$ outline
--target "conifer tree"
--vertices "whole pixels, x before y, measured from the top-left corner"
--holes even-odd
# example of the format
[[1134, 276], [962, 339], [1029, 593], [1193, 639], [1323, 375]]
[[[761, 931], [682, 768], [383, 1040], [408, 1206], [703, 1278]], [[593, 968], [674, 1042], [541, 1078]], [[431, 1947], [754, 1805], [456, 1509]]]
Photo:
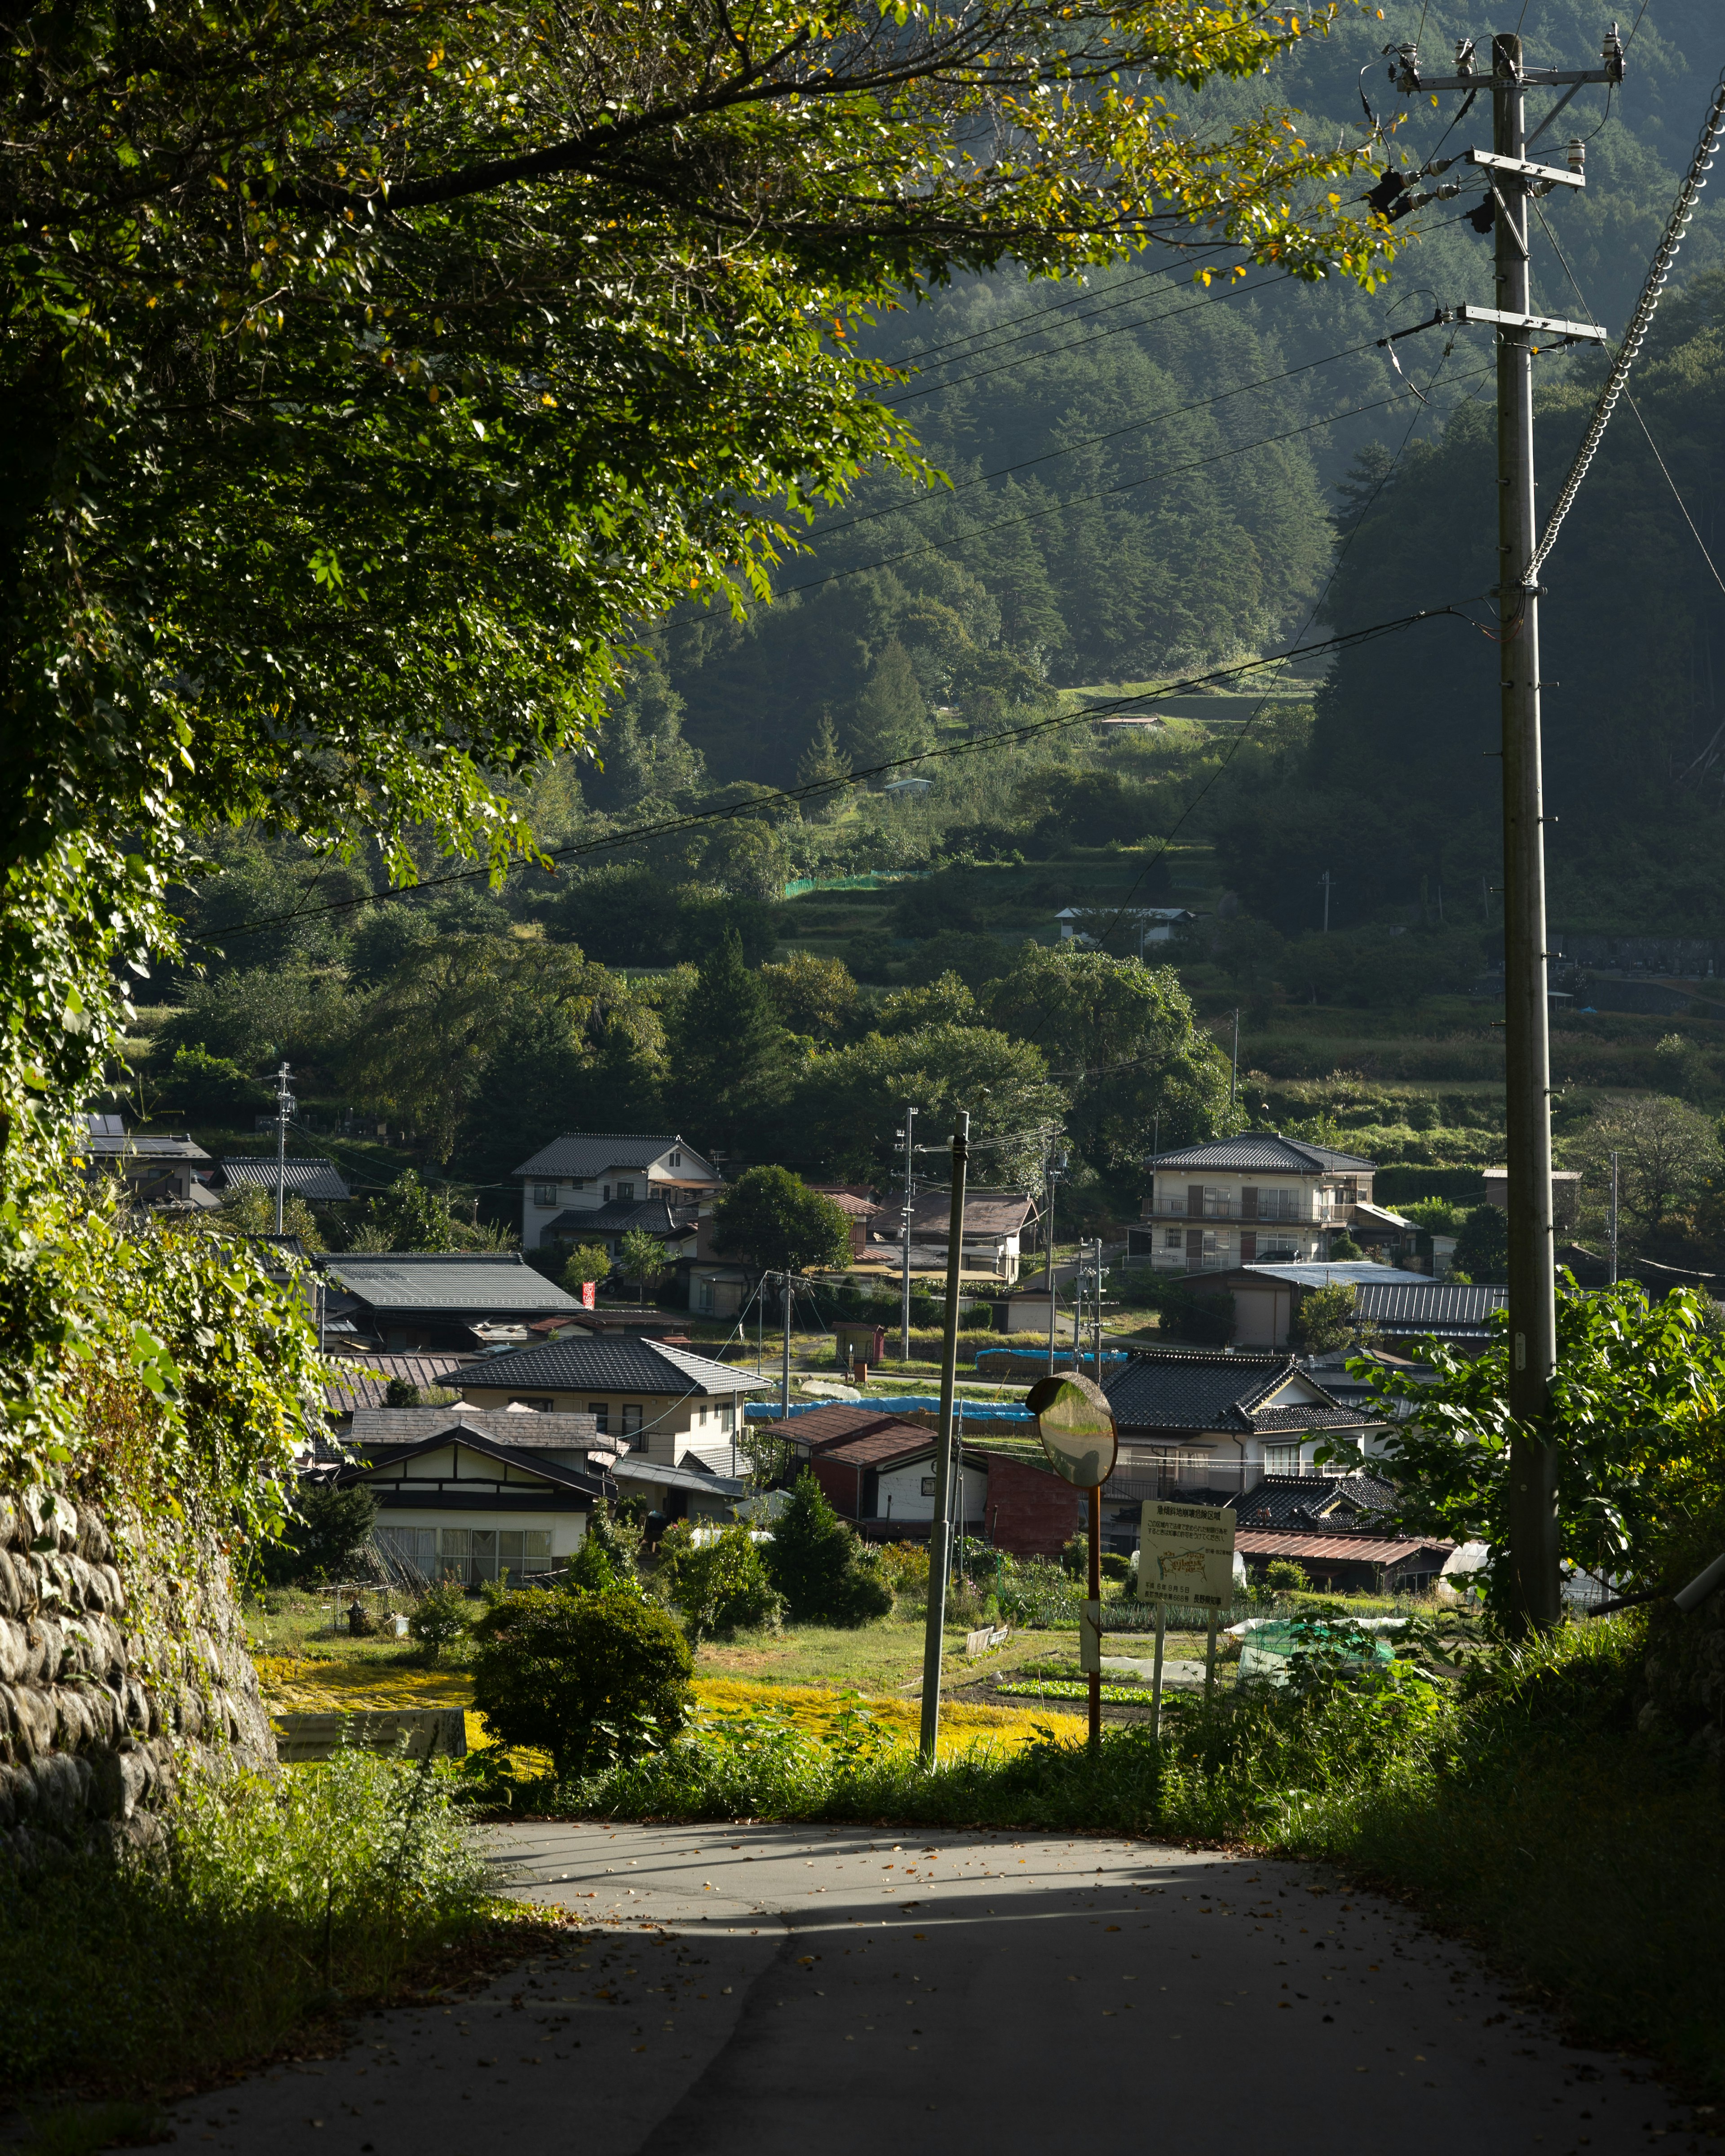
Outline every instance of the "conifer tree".
[[766, 1551], [768, 1571], [793, 1620], [855, 1626], [886, 1614], [892, 1606], [892, 1591], [863, 1559], [855, 1534], [839, 1517], [807, 1469], [798, 1479], [790, 1504], [777, 1522]]

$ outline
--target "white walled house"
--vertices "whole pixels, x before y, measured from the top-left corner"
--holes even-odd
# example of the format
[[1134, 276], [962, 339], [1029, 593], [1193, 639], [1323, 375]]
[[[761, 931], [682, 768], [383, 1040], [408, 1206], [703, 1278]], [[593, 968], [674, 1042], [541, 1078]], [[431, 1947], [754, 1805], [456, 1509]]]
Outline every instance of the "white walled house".
[[[724, 1187], [715, 1165], [675, 1134], [566, 1133], [551, 1141], [513, 1172], [522, 1189], [521, 1248], [539, 1249], [545, 1242], [614, 1242], [627, 1226], [643, 1224], [661, 1235], [665, 1208], [691, 1222], [697, 1209]], [[625, 1215], [649, 1204], [654, 1211], [639, 1220]]]
[[1374, 1161], [1270, 1133], [1248, 1133], [1167, 1152], [1147, 1163], [1153, 1176], [1140, 1226], [1131, 1232], [1132, 1255], [1148, 1257], [1156, 1270], [1187, 1273], [1225, 1270], [1244, 1264], [1306, 1262], [1323, 1258], [1331, 1240], [1349, 1231], [1366, 1214], [1379, 1214], [1371, 1204]]
[[675, 1468], [691, 1457], [719, 1475], [738, 1472], [737, 1440], [747, 1396], [769, 1389], [771, 1381], [659, 1341], [634, 1337], [572, 1337], [485, 1358], [467, 1367], [458, 1378], [465, 1402], [484, 1408], [523, 1407], [549, 1414], [591, 1415], [598, 1435], [638, 1456]]

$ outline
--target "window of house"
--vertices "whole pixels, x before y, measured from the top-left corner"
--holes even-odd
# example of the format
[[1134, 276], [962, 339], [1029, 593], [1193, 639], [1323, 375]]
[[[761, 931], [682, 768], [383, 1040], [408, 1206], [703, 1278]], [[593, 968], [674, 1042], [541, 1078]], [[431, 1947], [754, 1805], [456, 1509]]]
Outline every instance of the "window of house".
[[539, 1206], [554, 1206], [557, 1201], [557, 1186], [555, 1183], [540, 1182], [533, 1185], [533, 1202]]
[[1291, 1445], [1266, 1445], [1264, 1453], [1265, 1472], [1268, 1474], [1296, 1475], [1301, 1471], [1301, 1446], [1296, 1443]]
[[639, 1434], [641, 1428], [643, 1409], [639, 1404], [624, 1404], [621, 1411], [622, 1418], [621, 1434], [625, 1436]]
[[920, 1485], [921, 1495], [926, 1497], [933, 1497], [936, 1491], [936, 1478], [932, 1474], [921, 1476]]
[[736, 1408], [734, 1403], [726, 1403], [719, 1411], [721, 1429], [726, 1434], [734, 1433], [736, 1426]]
[[374, 1537], [380, 1548], [408, 1574], [408, 1584], [417, 1584], [415, 1576], [429, 1583], [438, 1576], [437, 1530], [385, 1525], [374, 1529]]
[[668, 1157], [668, 1166], [674, 1170], [681, 1165], [681, 1156], [680, 1152], [674, 1151]]
[[635, 1194], [634, 1181], [620, 1181], [616, 1187], [616, 1196], [619, 1200], [632, 1201]]
[[552, 1561], [550, 1530], [444, 1529], [436, 1531], [439, 1543], [438, 1568], [444, 1578], [470, 1586], [508, 1576], [517, 1578], [549, 1572]]
[[696, 1281], [697, 1311], [702, 1314], [711, 1314], [714, 1309], [714, 1285], [709, 1279], [701, 1279]]
[[608, 1402], [591, 1402], [588, 1404], [588, 1413], [595, 1418], [598, 1433], [602, 1435], [608, 1435]]
[[549, 1413], [553, 1410], [554, 1401], [549, 1397], [515, 1397], [510, 1402], [511, 1407], [528, 1409], [535, 1411]]
[[1180, 1228], [1171, 1228], [1164, 1230], [1164, 1246], [1168, 1249], [1178, 1250], [1183, 1247], [1183, 1232]]
[[1204, 1186], [1204, 1213], [1210, 1217], [1227, 1217], [1234, 1209], [1232, 1194], [1226, 1186]]

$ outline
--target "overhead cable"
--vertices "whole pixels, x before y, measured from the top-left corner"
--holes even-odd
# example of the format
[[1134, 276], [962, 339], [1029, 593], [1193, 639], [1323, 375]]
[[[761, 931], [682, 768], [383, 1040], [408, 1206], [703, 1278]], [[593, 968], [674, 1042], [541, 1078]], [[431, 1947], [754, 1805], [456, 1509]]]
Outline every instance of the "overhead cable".
[[1722, 125], [1725, 125], [1725, 75], [1714, 91], [1692, 160], [1650, 267], [1649, 273], [1577, 453], [1522, 581], [1533, 585], [1589, 471], [1646, 336], [1682, 240], [1699, 203]]
[[[925, 765], [990, 751], [1175, 695], [1190, 694], [1219, 681], [1370, 643], [1430, 620], [1448, 618], [1468, 620], [1459, 603], [1425, 608], [1269, 656], [1235, 663], [1065, 713], [924, 751], [794, 788], [765, 790], [748, 799], [653, 821], [596, 839], [547, 850], [516, 866], [543, 865], [660, 839], [713, 824], [747, 818], [780, 804], [792, 805]], [[224, 939], [252, 933], [291, 921], [338, 913], [410, 896], [417, 891], [491, 879], [491, 869], [453, 872], [326, 903], [318, 907], [262, 916], [223, 930]]]

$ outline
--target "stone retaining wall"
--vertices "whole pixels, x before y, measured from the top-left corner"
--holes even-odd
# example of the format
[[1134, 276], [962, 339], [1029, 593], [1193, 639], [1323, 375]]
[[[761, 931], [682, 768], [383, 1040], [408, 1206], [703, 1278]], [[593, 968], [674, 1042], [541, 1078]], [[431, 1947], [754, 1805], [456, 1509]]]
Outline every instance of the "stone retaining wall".
[[154, 1816], [172, 1788], [177, 1764], [189, 1754], [260, 1766], [274, 1763], [275, 1748], [220, 1551], [205, 1545], [184, 1572], [128, 1556], [148, 1545], [133, 1522], [121, 1523], [117, 1537], [96, 1510], [41, 1490], [0, 1493], [0, 1858], [33, 1870], [79, 1845], [146, 1844], [157, 1830]]

